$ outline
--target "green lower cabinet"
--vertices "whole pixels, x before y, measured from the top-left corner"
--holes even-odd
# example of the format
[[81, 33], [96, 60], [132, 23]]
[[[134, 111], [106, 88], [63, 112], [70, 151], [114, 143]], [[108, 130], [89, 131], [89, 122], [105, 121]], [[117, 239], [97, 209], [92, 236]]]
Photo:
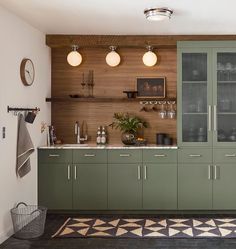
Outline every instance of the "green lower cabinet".
[[236, 208], [236, 164], [218, 164], [214, 167], [214, 171], [213, 192], [213, 209], [216, 210], [235, 210]]
[[177, 164], [144, 164], [143, 167], [143, 209], [148, 210], [152, 209], [153, 210], [172, 210], [177, 209]]
[[212, 209], [212, 185], [213, 183], [211, 179], [211, 167], [205, 164], [180, 164], [178, 167], [178, 210], [208, 210]]
[[72, 209], [72, 179], [71, 181], [72, 175], [71, 166], [67, 164], [60, 163], [52, 164], [40, 163], [38, 170], [38, 180], [39, 184], [38, 189], [38, 201], [39, 205], [45, 206], [49, 209], [56, 210]]
[[142, 167], [138, 164], [109, 164], [108, 167], [108, 208], [111, 210], [137, 210], [142, 209], [142, 184], [141, 173]]
[[74, 165], [74, 169], [73, 192], [73, 208], [83, 210], [107, 210], [107, 164], [78, 164]]

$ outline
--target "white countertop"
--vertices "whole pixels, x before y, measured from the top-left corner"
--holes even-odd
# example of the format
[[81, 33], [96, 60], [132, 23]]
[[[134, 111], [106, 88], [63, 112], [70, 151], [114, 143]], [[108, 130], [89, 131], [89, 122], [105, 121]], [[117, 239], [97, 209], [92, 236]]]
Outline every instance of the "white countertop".
[[177, 149], [179, 148], [175, 145], [171, 146], [160, 146], [153, 144], [152, 144], [145, 146], [127, 146], [119, 144], [120, 145], [113, 145], [99, 146], [95, 144], [89, 144], [86, 146], [79, 146], [75, 144], [75, 145], [72, 144], [68, 146], [69, 145], [65, 145], [61, 144], [63, 145], [47, 146], [41, 146], [37, 148], [42, 149]]

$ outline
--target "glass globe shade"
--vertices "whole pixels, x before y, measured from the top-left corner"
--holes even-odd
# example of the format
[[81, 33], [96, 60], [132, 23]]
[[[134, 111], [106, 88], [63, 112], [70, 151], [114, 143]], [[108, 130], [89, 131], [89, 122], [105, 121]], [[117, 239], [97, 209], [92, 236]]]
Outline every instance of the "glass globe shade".
[[169, 18], [167, 15], [163, 14], [158, 14], [160, 15], [151, 15], [146, 18], [150, 21], [161, 21], [166, 19], [170, 19]]
[[154, 66], [157, 62], [157, 57], [155, 53], [151, 51], [149, 51], [144, 54], [142, 59], [144, 64], [145, 65], [149, 67]]
[[106, 57], [106, 62], [109, 66], [114, 67], [119, 65], [121, 60], [120, 56], [116, 51], [112, 51], [108, 53]]
[[67, 56], [67, 60], [70, 65], [72, 66], [76, 66], [80, 65], [82, 61], [82, 57], [80, 53], [76, 51], [71, 51]]

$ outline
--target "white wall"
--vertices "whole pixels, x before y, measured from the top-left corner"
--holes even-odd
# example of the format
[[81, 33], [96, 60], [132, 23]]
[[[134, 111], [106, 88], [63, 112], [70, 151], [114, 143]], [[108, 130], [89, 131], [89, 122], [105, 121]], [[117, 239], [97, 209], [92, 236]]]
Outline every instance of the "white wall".
[[[0, 131], [0, 243], [12, 233], [12, 224], [10, 214], [10, 210], [18, 201], [23, 201], [29, 204], [37, 204], [37, 149], [31, 157], [31, 165], [32, 169], [30, 173], [21, 179], [17, 178], [15, 173], [16, 151], [17, 123], [17, 117], [7, 112], [7, 105], [18, 107], [40, 107], [41, 110], [33, 125], [27, 124], [35, 148], [40, 145], [45, 144], [45, 136], [40, 131], [41, 121], [50, 122], [50, 104], [45, 102], [45, 97], [50, 95], [51, 66], [50, 57], [50, 50], [45, 44], [45, 35], [0, 6], [0, 28], [1, 32], [0, 41]], [[29, 58], [34, 62], [36, 74], [36, 77], [33, 85], [29, 87], [25, 87], [21, 82], [19, 71], [21, 60], [26, 57]], [[2, 139], [1, 129], [4, 125], [6, 128], [6, 139]]]

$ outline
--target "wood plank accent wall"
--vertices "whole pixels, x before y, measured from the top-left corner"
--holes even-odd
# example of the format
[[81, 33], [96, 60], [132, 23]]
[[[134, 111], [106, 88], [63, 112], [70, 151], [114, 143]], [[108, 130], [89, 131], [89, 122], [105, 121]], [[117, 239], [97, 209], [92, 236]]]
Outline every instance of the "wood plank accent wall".
[[[145, 50], [140, 48], [123, 48], [118, 51], [122, 60], [121, 64], [117, 67], [113, 68], [108, 66], [105, 61], [105, 57], [109, 50], [102, 48], [92, 48], [80, 49], [83, 59], [82, 64], [78, 67], [72, 67], [66, 62], [66, 57], [71, 48], [60, 47], [62, 48], [52, 48], [52, 97], [68, 96], [70, 94], [74, 94], [81, 93], [81, 89], [82, 73], [88, 74], [88, 70], [94, 70], [94, 96], [105, 97], [124, 97], [123, 90], [131, 89], [135, 89], [136, 81], [136, 77], [149, 76], [153, 77], [166, 76], [167, 97], [176, 98], [176, 48], [166, 49], [160, 49], [156, 50], [158, 57], [158, 64], [151, 68], [146, 67], [142, 62], [142, 57]], [[63, 140], [64, 143], [75, 143], [74, 124], [77, 120], [81, 122], [86, 119], [88, 126], [88, 133], [90, 137], [90, 142], [95, 142], [97, 127], [100, 125], [109, 125], [112, 121], [113, 112], [128, 112], [133, 113], [145, 119], [149, 124], [149, 128], [145, 129], [144, 136], [148, 139], [149, 143], [155, 143], [155, 134], [162, 132], [168, 133], [176, 140], [176, 120], [164, 119], [160, 119], [157, 112], [140, 112], [141, 105], [137, 102], [119, 102], [103, 103], [93, 102], [89, 103], [83, 102], [73, 102], [57, 103], [52, 103], [52, 124], [55, 125], [58, 138]], [[108, 128], [109, 136], [109, 143], [116, 144], [120, 144], [120, 131]]]

